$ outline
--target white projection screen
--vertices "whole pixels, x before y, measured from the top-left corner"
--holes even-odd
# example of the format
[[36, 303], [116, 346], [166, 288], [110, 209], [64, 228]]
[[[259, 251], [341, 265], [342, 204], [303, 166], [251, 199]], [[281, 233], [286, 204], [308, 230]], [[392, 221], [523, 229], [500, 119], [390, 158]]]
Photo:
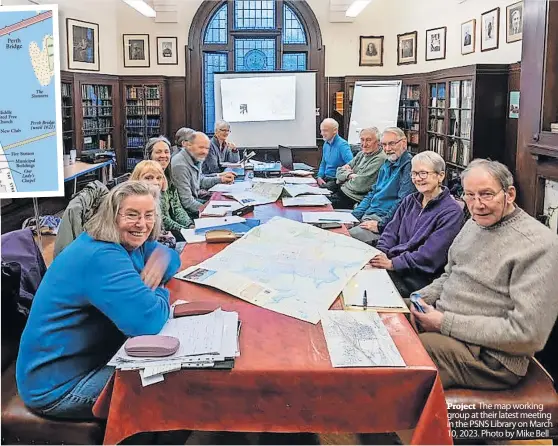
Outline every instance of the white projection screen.
[[221, 91], [223, 114], [223, 119], [231, 123], [238, 122], [270, 121], [279, 120], [294, 120], [296, 116], [295, 106], [296, 102], [296, 76], [275, 76], [243, 78], [235, 78], [221, 79]]
[[[237, 146], [249, 148], [287, 146], [312, 147], [316, 146], [316, 73], [309, 71], [304, 72], [276, 72], [216, 73], [214, 77], [215, 117], [216, 121], [224, 119], [230, 122], [231, 128], [230, 138]], [[230, 98], [251, 98], [250, 104], [247, 100], [237, 102], [237, 107], [230, 105]], [[240, 104], [246, 104], [248, 109], [246, 113], [241, 113]], [[273, 88], [273, 91], [264, 91], [264, 87]], [[256, 104], [257, 109], [253, 111], [252, 104]], [[233, 92], [230, 90], [231, 86], [237, 90]], [[290, 95], [282, 99], [282, 95]], [[255, 115], [259, 115], [256, 120]]]

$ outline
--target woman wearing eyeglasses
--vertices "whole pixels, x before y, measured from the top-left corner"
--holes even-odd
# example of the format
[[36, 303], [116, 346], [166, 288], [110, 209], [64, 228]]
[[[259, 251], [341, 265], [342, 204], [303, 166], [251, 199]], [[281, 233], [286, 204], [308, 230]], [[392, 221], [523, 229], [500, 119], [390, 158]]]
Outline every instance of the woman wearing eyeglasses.
[[113, 372], [106, 364], [129, 336], [157, 334], [169, 318], [169, 292], [163, 286], [176, 272], [180, 265], [178, 253], [156, 242], [161, 226], [161, 218], [157, 212], [158, 192], [154, 187], [140, 181], [128, 181], [117, 186], [109, 192], [96, 213], [85, 225], [85, 231], [56, 257], [43, 279], [35, 296], [26, 327], [22, 335], [16, 370], [16, 376], [19, 394], [28, 407], [42, 415], [59, 418], [76, 419], [93, 419], [92, 407]]
[[227, 140], [230, 134], [230, 124], [225, 121], [218, 121], [215, 125], [214, 135], [212, 139], [209, 152], [202, 165], [202, 173], [206, 175], [214, 175], [222, 172], [222, 168], [221, 163], [225, 162], [238, 163], [240, 160], [240, 154], [235, 144]]
[[394, 217], [386, 226], [376, 246], [382, 253], [375, 256], [370, 262], [374, 267], [387, 269], [401, 295], [406, 298], [414, 291], [429, 284], [442, 273], [447, 260], [448, 250], [463, 224], [463, 211], [456, 201], [452, 198], [447, 188], [442, 185], [445, 174], [445, 162], [437, 152], [426, 151], [413, 156], [411, 163], [411, 179], [418, 192], [404, 198], [395, 213]]

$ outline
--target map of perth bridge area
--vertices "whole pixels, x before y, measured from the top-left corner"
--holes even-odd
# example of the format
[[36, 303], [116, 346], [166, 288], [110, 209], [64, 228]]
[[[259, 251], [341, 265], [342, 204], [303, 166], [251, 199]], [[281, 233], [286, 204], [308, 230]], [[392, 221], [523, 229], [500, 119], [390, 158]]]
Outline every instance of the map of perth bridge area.
[[56, 6], [2, 6], [0, 12], [0, 198], [63, 196], [62, 136], [59, 71], [58, 11]]

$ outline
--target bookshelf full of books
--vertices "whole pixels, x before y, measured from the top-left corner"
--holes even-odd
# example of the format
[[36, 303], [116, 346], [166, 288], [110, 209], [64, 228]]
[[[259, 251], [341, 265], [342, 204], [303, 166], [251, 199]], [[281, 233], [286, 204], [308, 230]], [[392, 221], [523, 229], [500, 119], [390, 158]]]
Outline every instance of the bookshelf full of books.
[[428, 120], [427, 134], [428, 142], [427, 149], [438, 153], [444, 158], [446, 158], [445, 154], [446, 148], [446, 89], [446, 82], [438, 82], [429, 85]]
[[114, 130], [113, 119], [113, 87], [110, 85], [86, 84], [81, 84], [81, 90], [82, 126], [81, 130], [82, 138], [82, 150], [98, 149], [103, 150], [112, 150], [113, 144], [113, 134]]
[[125, 85], [125, 141], [127, 156], [127, 168], [130, 172], [137, 163], [143, 159], [143, 153], [145, 145], [150, 138], [161, 135], [163, 131], [162, 126], [162, 87], [159, 85]]
[[456, 80], [450, 82], [449, 101], [449, 120], [448, 139], [449, 151], [446, 161], [454, 165], [459, 168], [464, 168], [471, 160], [471, 136], [473, 92], [472, 80]]
[[73, 94], [73, 83], [61, 81], [61, 97], [62, 135], [64, 154], [70, 154], [70, 150], [74, 149], [74, 127]]
[[416, 153], [419, 151], [420, 129], [420, 114], [421, 108], [420, 97], [421, 85], [409, 85], [402, 85], [399, 107], [398, 122], [398, 127], [404, 131], [407, 137], [408, 144], [408, 148], [411, 152]]

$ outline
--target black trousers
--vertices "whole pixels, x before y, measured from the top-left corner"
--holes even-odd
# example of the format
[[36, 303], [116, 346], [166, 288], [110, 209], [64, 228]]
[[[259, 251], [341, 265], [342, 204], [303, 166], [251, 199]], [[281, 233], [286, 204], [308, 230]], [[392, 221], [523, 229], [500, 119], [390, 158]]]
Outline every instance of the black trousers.
[[336, 178], [328, 177], [327, 176], [322, 179], [326, 182], [324, 185], [320, 186], [322, 188], [326, 188], [333, 192], [334, 193], [338, 190], [340, 186], [337, 183]]
[[355, 204], [359, 202], [349, 197], [340, 189], [329, 197], [330, 200], [334, 209], [353, 209]]
[[409, 298], [411, 293], [420, 289], [430, 284], [434, 279], [434, 277], [424, 275], [407, 271], [406, 272], [388, 271], [388, 273], [398, 291], [403, 298]]

